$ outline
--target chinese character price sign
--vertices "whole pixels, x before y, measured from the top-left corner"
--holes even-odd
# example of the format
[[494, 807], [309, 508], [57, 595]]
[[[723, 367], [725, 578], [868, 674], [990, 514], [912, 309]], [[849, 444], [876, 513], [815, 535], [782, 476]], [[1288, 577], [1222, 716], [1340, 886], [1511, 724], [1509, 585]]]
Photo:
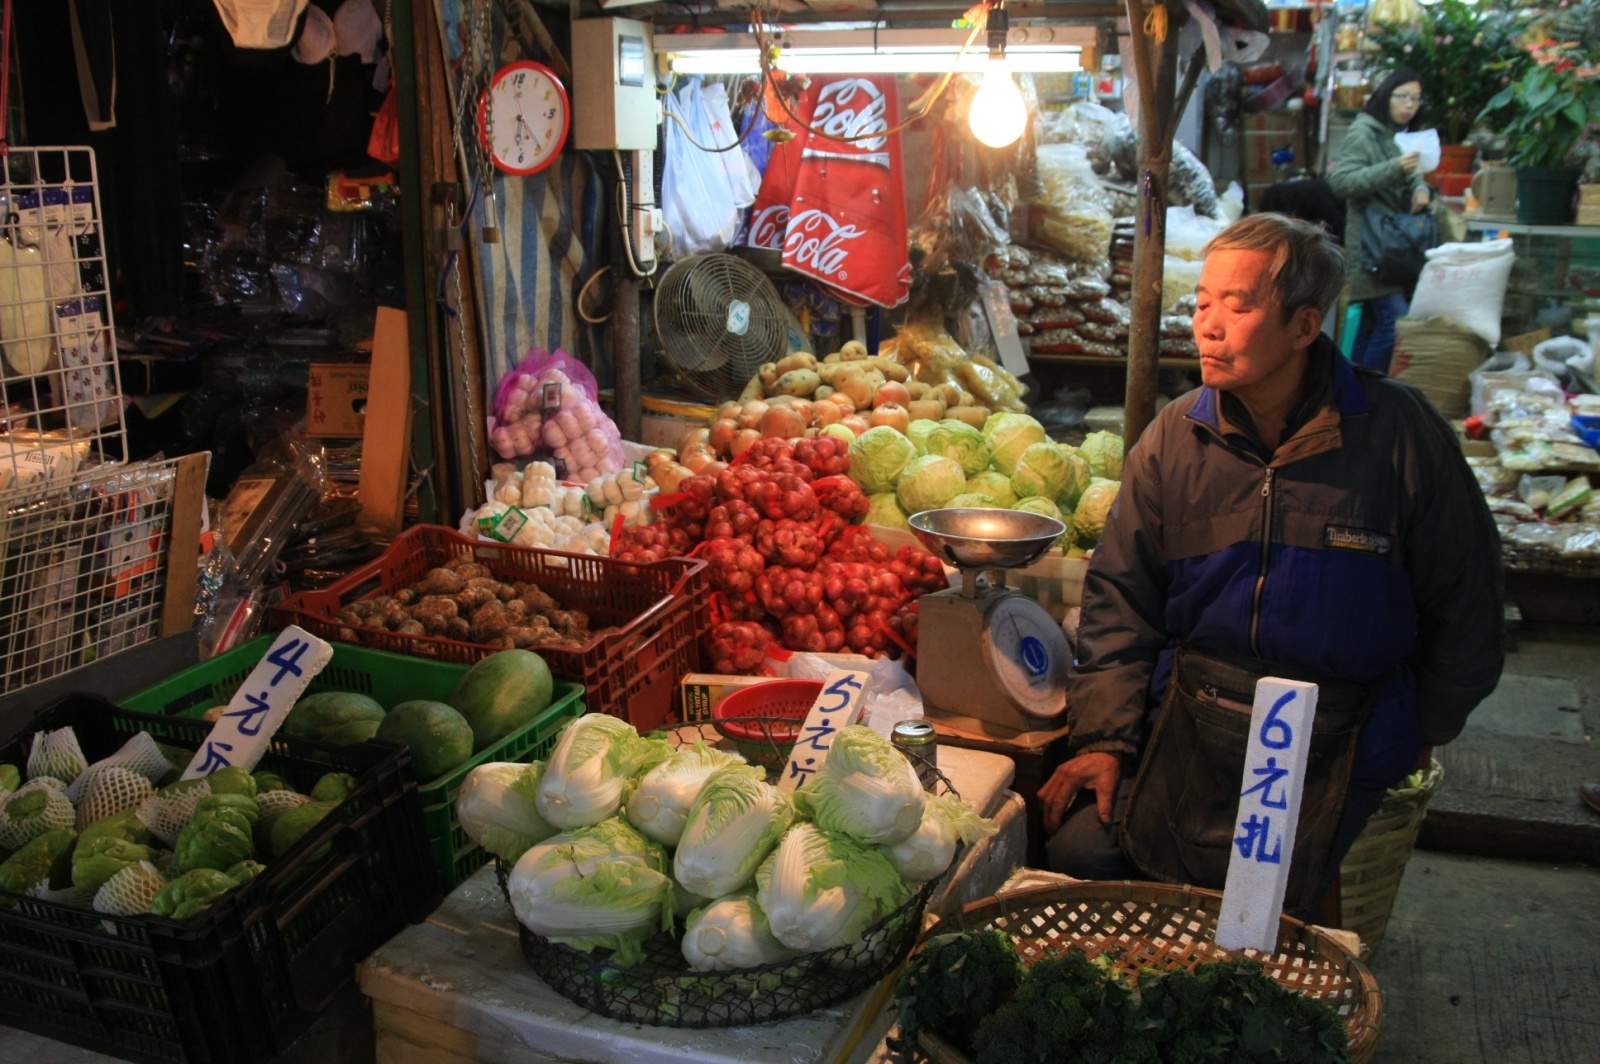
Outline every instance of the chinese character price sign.
[[805, 783], [822, 765], [835, 737], [840, 730], [857, 722], [862, 706], [870, 677], [866, 672], [847, 670], [833, 670], [826, 679], [821, 691], [808, 712], [778, 787], [785, 791], [793, 791]]
[[1231, 853], [1215, 939], [1218, 947], [1275, 951], [1305, 779], [1318, 691], [1317, 685], [1268, 677], [1257, 682]]
[[233, 696], [226, 709], [183, 774], [183, 780], [202, 778], [231, 765], [251, 771], [268, 749], [271, 738], [313, 678], [330, 662], [334, 651], [331, 645], [295, 625], [284, 630]]

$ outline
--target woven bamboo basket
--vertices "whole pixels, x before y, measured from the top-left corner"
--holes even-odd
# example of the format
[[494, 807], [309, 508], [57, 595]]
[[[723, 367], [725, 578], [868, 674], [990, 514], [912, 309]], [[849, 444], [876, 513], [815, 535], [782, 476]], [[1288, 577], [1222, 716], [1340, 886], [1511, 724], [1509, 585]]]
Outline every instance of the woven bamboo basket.
[[[1077, 947], [1092, 957], [1111, 950], [1115, 967], [1135, 975], [1144, 968], [1173, 969], [1242, 955], [1263, 964], [1264, 973], [1286, 987], [1325, 1002], [1341, 1016], [1348, 1032], [1350, 1055], [1355, 1064], [1366, 1064], [1376, 1049], [1384, 1008], [1376, 980], [1366, 966], [1321, 932], [1287, 916], [1282, 916], [1276, 953], [1224, 950], [1213, 943], [1221, 896], [1220, 892], [1160, 883], [1120, 881], [1079, 883], [1020, 891], [981, 900], [940, 919], [923, 933], [921, 943], [937, 935], [966, 930], [1001, 929], [1011, 936], [1025, 966]], [[971, 1059], [931, 1032], [919, 1031], [917, 1050], [936, 1064], [972, 1064]]]
[[1365, 958], [1370, 962], [1382, 944], [1398, 890], [1426, 812], [1427, 804], [1442, 782], [1444, 768], [1436, 758], [1418, 787], [1393, 787], [1376, 813], [1372, 816], [1340, 866], [1341, 926], [1358, 934], [1368, 951]]

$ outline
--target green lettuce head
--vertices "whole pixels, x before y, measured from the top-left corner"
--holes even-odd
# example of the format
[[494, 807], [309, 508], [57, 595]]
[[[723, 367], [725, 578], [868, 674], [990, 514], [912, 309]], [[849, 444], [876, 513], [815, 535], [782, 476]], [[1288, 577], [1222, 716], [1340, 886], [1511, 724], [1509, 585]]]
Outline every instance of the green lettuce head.
[[849, 476], [869, 495], [893, 490], [903, 471], [916, 456], [916, 449], [911, 440], [887, 425], [870, 428], [850, 444], [848, 451], [850, 463]]
[[711, 776], [692, 804], [674, 856], [675, 880], [695, 894], [712, 898], [724, 896], [745, 885], [791, 824], [795, 812], [789, 796], [741, 767], [723, 769]]
[[1049, 441], [1030, 445], [1019, 457], [1011, 478], [1012, 487], [1019, 498], [1038, 495], [1058, 500], [1072, 479], [1073, 473], [1066, 449], [1055, 443]]
[[1004, 474], [993, 470], [987, 470], [968, 477], [965, 492], [986, 495], [996, 504], [1002, 507], [1012, 507], [1017, 502], [1017, 497], [1011, 485], [1010, 478]]
[[964, 491], [966, 478], [960, 464], [951, 458], [933, 455], [913, 459], [906, 467], [895, 490], [902, 507], [907, 514], [944, 507], [950, 499]]
[[946, 419], [938, 422], [928, 435], [922, 449], [926, 455], [937, 455], [953, 459], [961, 465], [964, 475], [971, 477], [988, 469], [990, 458], [988, 446], [981, 431], [966, 423], [955, 419]]
[[1083, 493], [1074, 514], [1075, 539], [1080, 547], [1091, 548], [1098, 544], [1111, 508], [1120, 489], [1120, 481], [1093, 479]]
[[864, 519], [864, 524], [875, 525], [909, 531], [910, 527], [907, 520], [907, 516], [901, 507], [896, 492], [891, 491], [869, 495], [869, 509]]
[[910, 422], [905, 435], [910, 439], [919, 455], [927, 453], [926, 444], [929, 434], [935, 429], [939, 422], [929, 419], [918, 419]]
[[1098, 431], [1089, 434], [1079, 450], [1091, 466], [1092, 476], [1120, 481], [1123, 467], [1125, 442], [1122, 436], [1106, 431]]
[[234, 880], [221, 871], [209, 868], [196, 868], [170, 882], [156, 894], [150, 903], [150, 911], [154, 914], [178, 920], [190, 919], [205, 913], [228, 891], [237, 885]]
[[1046, 441], [1047, 435], [1042, 425], [1036, 420], [1024, 414], [1002, 412], [991, 415], [986, 421], [982, 433], [990, 451], [991, 461], [995, 469], [1009, 477], [1014, 474], [1022, 455], [1030, 445]]

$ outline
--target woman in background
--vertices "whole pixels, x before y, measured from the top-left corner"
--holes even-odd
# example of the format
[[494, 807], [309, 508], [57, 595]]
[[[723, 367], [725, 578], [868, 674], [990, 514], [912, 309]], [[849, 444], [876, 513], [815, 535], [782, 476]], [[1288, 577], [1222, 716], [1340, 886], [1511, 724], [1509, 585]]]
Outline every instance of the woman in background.
[[1396, 322], [1408, 312], [1407, 292], [1399, 286], [1381, 284], [1365, 269], [1360, 257], [1362, 216], [1366, 207], [1375, 205], [1397, 213], [1426, 210], [1432, 197], [1419, 172], [1419, 153], [1401, 153], [1393, 138], [1396, 133], [1419, 128], [1424, 95], [1419, 75], [1403, 67], [1385, 77], [1348, 131], [1327, 180], [1335, 193], [1348, 201], [1345, 227], [1346, 273], [1351, 303], [1362, 305], [1361, 322], [1352, 353], [1352, 362], [1387, 374], [1394, 346]]

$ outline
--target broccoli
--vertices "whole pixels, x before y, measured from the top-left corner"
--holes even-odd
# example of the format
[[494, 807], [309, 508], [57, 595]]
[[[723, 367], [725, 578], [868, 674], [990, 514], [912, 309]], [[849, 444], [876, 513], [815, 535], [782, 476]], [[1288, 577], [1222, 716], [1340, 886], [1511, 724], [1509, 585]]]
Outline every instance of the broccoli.
[[1089, 960], [1082, 951], [1073, 950], [1062, 956], [1041, 961], [1030, 968], [1015, 999], [984, 1019], [976, 1029], [977, 1064], [1049, 1064], [1070, 1059], [1077, 1064], [1133, 1064], [1160, 1060], [1138, 1028], [1134, 990], [1119, 979], [1108, 977], [1105, 967]]
[[914, 1045], [918, 1030], [927, 1029], [968, 1053], [980, 1020], [1012, 997], [1022, 980], [1024, 971], [1008, 936], [999, 931], [944, 934], [931, 939], [918, 955], [909, 961], [895, 988], [902, 1044], [896, 1047], [903, 1052]]

